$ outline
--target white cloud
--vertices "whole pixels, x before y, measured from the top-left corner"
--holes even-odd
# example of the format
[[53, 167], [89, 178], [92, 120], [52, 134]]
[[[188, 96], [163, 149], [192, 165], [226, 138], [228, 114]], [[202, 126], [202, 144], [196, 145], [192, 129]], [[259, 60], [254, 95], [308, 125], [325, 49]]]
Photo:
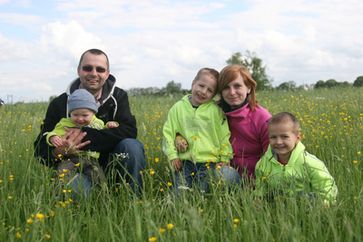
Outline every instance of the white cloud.
[[[0, 82], [2, 86], [0, 95], [5, 95], [10, 92], [24, 92], [21, 96], [46, 97], [62, 92], [71, 80], [76, 77], [76, 68], [80, 54], [88, 48], [101, 48], [108, 53], [111, 63], [111, 71], [118, 79], [118, 85], [125, 88], [156, 86], [161, 87], [171, 80], [182, 82], [184, 88], [188, 88], [197, 71], [201, 68], [207, 66], [220, 70], [231, 55], [238, 51], [242, 53], [249, 50], [257, 53], [267, 67], [267, 73], [275, 80], [273, 84], [277, 85], [284, 81], [293, 80], [299, 84], [306, 83], [314, 83], [320, 79], [334, 78], [339, 81], [353, 81], [357, 76], [362, 75], [363, 57], [363, 33], [360, 29], [363, 24], [363, 3], [357, 0], [309, 1], [302, 0], [286, 1], [281, 0], [236, 2], [226, 1], [211, 2], [187, 1], [126, 1], [106, 0], [101, 3], [95, 0], [57, 1], [57, 9], [47, 9], [48, 15], [25, 14], [4, 12], [0, 14], [0, 24], [11, 24], [15, 32], [33, 28], [36, 38], [20, 40], [13, 37], [12, 33], [0, 31]], [[25, 88], [21, 91], [14, 88], [20, 83]], [[0, 0], [0, 4], [6, 5], [11, 3]]]
[[59, 51], [64, 53], [65, 51], [70, 53], [75, 56], [80, 55], [84, 50], [95, 47], [102, 49], [104, 47], [101, 42], [100, 38], [94, 34], [85, 31], [81, 24], [73, 20], [66, 22], [56, 22], [50, 23], [44, 26], [41, 40], [44, 48], [50, 49], [55, 48]]
[[2, 22], [8, 24], [21, 26], [31, 28], [32, 25], [36, 25], [40, 23], [41, 19], [41, 17], [35, 15], [12, 13], [0, 13], [0, 22]]

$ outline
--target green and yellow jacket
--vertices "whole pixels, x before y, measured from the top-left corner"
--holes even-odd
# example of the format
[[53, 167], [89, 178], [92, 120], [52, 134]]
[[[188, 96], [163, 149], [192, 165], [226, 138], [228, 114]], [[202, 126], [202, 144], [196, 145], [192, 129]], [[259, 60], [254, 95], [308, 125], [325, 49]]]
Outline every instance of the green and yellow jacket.
[[285, 165], [279, 163], [270, 145], [266, 152], [257, 163], [255, 172], [256, 178], [256, 194], [263, 196], [273, 193], [289, 195], [298, 194], [314, 194], [331, 203], [335, 201], [338, 191], [334, 178], [332, 177], [324, 163], [316, 157], [305, 151], [305, 147], [300, 141], [294, 149], [287, 164]]
[[[229, 141], [230, 133], [227, 120], [223, 112], [216, 104], [213, 100], [203, 104], [196, 108], [192, 106], [189, 100], [190, 95], [186, 95], [169, 110], [168, 116], [163, 128], [163, 134], [164, 138], [163, 145], [163, 150], [169, 160], [177, 159], [188, 160], [195, 162], [229, 162], [232, 157], [233, 153], [231, 145]], [[174, 144], [175, 138], [178, 133], [186, 139], [189, 145], [187, 151], [183, 153], [178, 153]]]

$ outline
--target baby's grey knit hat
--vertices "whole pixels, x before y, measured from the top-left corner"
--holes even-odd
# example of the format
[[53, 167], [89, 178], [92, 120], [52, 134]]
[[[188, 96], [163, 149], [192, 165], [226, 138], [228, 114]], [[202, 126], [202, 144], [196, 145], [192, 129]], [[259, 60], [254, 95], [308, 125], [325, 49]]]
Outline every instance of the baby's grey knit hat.
[[95, 98], [92, 94], [85, 89], [76, 89], [68, 98], [68, 111], [70, 114], [73, 110], [78, 109], [84, 108], [89, 109], [97, 113], [98, 109]]

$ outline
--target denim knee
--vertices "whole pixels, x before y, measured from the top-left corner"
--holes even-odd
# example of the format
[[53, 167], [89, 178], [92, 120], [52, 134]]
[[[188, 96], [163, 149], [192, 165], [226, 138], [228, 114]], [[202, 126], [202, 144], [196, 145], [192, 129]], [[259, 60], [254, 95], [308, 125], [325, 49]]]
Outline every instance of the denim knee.
[[69, 185], [71, 188], [73, 193], [72, 195], [73, 199], [77, 199], [80, 197], [88, 197], [91, 191], [92, 183], [89, 177], [80, 173], [78, 173], [66, 184]]
[[220, 173], [222, 180], [224, 180], [228, 185], [239, 184], [241, 183], [241, 178], [238, 172], [235, 168], [228, 166], [224, 166], [220, 168]]
[[145, 168], [146, 166], [146, 161], [144, 151], [144, 147], [142, 143], [136, 139], [128, 138], [126, 138], [119, 142], [116, 146], [113, 152], [114, 153], [119, 155], [127, 161], [131, 160], [133, 164], [127, 164], [129, 165], [133, 165], [138, 166], [141, 168]]
[[[113, 152], [116, 156], [120, 156], [120, 160], [121, 164], [118, 168], [123, 176], [126, 175], [126, 181], [129, 183], [132, 189], [136, 194], [140, 195], [142, 186], [142, 177], [140, 173], [146, 166], [146, 161], [144, 149], [143, 144], [139, 141], [135, 139], [128, 138], [119, 142], [115, 148]], [[124, 172], [126, 168], [126, 174]]]

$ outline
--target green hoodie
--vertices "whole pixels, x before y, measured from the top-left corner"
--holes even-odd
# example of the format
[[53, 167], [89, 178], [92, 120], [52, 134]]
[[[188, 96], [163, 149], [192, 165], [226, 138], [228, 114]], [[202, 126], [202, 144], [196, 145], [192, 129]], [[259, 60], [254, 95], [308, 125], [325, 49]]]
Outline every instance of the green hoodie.
[[292, 195], [300, 192], [317, 194], [326, 201], [330, 202], [335, 202], [338, 191], [336, 184], [333, 178], [322, 161], [305, 151], [305, 147], [300, 141], [292, 152], [288, 163], [284, 165], [277, 161], [270, 145], [262, 158], [257, 162], [255, 171], [256, 179], [256, 192], [260, 195], [265, 195], [271, 192], [278, 192]]
[[[228, 123], [223, 112], [216, 104], [213, 100], [210, 101], [201, 105], [197, 108], [193, 108], [189, 100], [190, 95], [186, 95], [171, 108], [168, 114], [167, 120], [164, 125], [163, 130], [164, 141], [163, 144], [163, 150], [170, 161], [178, 158], [182, 160], [190, 160], [194, 162], [229, 162], [232, 157], [233, 152], [230, 142], [229, 143], [230, 133]], [[182, 153], [178, 153], [174, 144], [175, 138], [177, 133], [181, 134], [187, 141], [189, 146], [186, 152]]]

